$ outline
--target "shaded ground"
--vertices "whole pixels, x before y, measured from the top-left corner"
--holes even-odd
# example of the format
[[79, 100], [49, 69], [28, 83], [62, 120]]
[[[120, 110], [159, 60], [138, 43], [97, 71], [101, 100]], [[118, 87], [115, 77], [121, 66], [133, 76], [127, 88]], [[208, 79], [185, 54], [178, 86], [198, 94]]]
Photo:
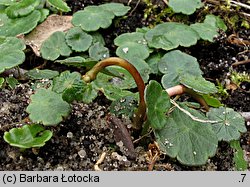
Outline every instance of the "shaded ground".
[[[56, 127], [49, 127], [53, 132], [53, 137], [46, 145], [38, 150], [34, 149], [22, 152], [17, 148], [9, 146], [1, 137], [0, 142], [0, 170], [94, 170], [94, 166], [97, 161], [104, 152], [106, 153], [104, 160], [99, 166], [102, 170], [148, 170], [149, 163], [148, 146], [142, 147], [141, 143], [135, 143], [136, 153], [137, 157], [134, 161], [123, 154], [123, 145], [115, 142], [113, 132], [107, 124], [106, 119], [110, 102], [105, 99], [102, 94], [92, 103], [88, 105], [83, 103], [72, 103], [72, 114]], [[231, 66], [236, 60], [240, 61], [250, 57], [249, 46], [239, 45], [228, 41], [228, 37], [233, 33], [222, 33], [215, 43], [210, 44], [202, 42], [186, 51], [196, 57], [200, 63], [205, 78], [216, 83], [216, 79], [220, 82], [226, 82], [230, 75], [229, 70]], [[5, 131], [18, 125], [24, 119], [29, 115], [25, 111], [29, 101], [30, 95], [33, 94], [32, 83], [27, 83], [21, 84], [14, 89], [6, 88], [0, 90], [0, 136], [2, 137]], [[215, 157], [211, 158], [206, 165], [198, 167], [187, 167], [180, 164], [175, 160], [163, 155], [160, 158], [155, 164], [154, 170], [234, 170], [233, 155], [233, 151], [226, 142], [220, 143]], [[137, 27], [148, 26], [149, 20], [142, 21], [144, 13], [143, 11], [144, 5], [140, 5], [125, 19], [120, 20], [109, 29], [103, 31], [107, 45], [111, 50], [115, 48], [113, 41], [115, 37], [125, 32], [133, 32]], [[243, 83], [240, 88], [228, 91], [229, 96], [222, 99], [224, 104], [235, 109], [237, 111], [249, 112], [250, 88], [249, 83]], [[250, 161], [250, 136], [249, 132], [250, 128], [250, 124], [247, 124], [248, 132], [243, 135], [241, 139], [241, 144], [245, 152], [246, 158]], [[71, 6], [73, 11], [79, 10], [88, 5], [101, 3], [101, 1], [93, 0], [75, 1], [68, 2]], [[237, 33], [239, 38], [249, 40], [250, 36], [250, 32], [243, 29]], [[236, 66], [235, 70], [241, 72], [245, 71], [250, 73], [250, 64]], [[131, 5], [133, 9], [136, 5], [135, 0]], [[149, 143], [153, 143], [151, 137], [148, 137]]]

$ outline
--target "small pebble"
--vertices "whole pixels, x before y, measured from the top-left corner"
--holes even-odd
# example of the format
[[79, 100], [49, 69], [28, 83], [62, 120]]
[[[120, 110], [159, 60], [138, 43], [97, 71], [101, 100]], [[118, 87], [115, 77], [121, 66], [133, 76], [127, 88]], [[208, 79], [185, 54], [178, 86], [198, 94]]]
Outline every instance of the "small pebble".
[[82, 149], [79, 151], [78, 150], [78, 155], [82, 158], [86, 157], [86, 151]]

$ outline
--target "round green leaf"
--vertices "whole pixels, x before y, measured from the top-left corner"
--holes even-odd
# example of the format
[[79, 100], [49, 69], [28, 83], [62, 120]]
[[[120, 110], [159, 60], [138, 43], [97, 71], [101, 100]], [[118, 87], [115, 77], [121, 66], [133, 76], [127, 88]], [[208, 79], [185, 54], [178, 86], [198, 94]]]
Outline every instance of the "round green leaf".
[[64, 100], [70, 103], [71, 102], [75, 100], [79, 101], [82, 100], [84, 91], [86, 86], [86, 84], [81, 78], [81, 74], [77, 72], [70, 73], [69, 71], [65, 71], [61, 73], [60, 76], [54, 78], [53, 81], [53, 85], [52, 90], [56, 92], [57, 93], [62, 93], [62, 96]]
[[22, 17], [27, 15], [34, 11], [36, 7], [40, 4], [40, 1], [38, 0], [21, 0], [21, 1], [14, 3], [16, 4], [10, 5], [10, 6], [6, 8], [6, 13], [8, 16], [8, 17], [13, 19], [18, 17]]
[[64, 116], [65, 118], [70, 112], [70, 106], [67, 102], [62, 99], [62, 95], [54, 92], [53, 91], [42, 88], [35, 93], [35, 94], [31, 96], [31, 102], [27, 108], [26, 110], [29, 114], [29, 118], [34, 122], [38, 123], [42, 123], [44, 125], [56, 125], [62, 121]]
[[130, 33], [126, 33], [122, 34], [115, 38], [114, 43], [115, 45], [119, 46], [123, 45], [127, 43], [131, 43], [132, 42], [137, 43], [142, 45], [147, 46], [147, 42], [144, 37], [144, 33], [137, 32], [134, 32]]
[[119, 57], [127, 59], [132, 59], [136, 57], [144, 60], [145, 59], [149, 56], [150, 51], [147, 45], [147, 43], [145, 39], [144, 38], [144, 33], [134, 32], [132, 33], [126, 33], [119, 36], [114, 40], [115, 45], [119, 46], [116, 51], [116, 53]]
[[101, 44], [99, 43], [100, 42], [96, 43], [89, 48], [89, 55], [91, 59], [98, 61], [109, 57], [109, 49], [105, 47]]
[[103, 4], [98, 7], [100, 7], [106, 10], [110, 11], [116, 16], [122, 16], [126, 14], [130, 9], [130, 7], [128, 6], [124, 6], [123, 4], [119, 3], [105, 3], [107, 4]]
[[169, 5], [173, 10], [173, 11], [177, 13], [181, 13], [189, 15], [194, 13], [196, 9], [202, 7], [203, 3], [202, 5], [201, 0], [189, 0], [191, 1], [183, 0], [169, 0]]
[[86, 90], [86, 85], [84, 81], [82, 80], [77, 80], [79, 79], [75, 80], [71, 87], [64, 90], [63, 94], [62, 95], [63, 100], [64, 100], [69, 103], [73, 102], [74, 101], [82, 101], [84, 96], [84, 94]]
[[199, 76], [194, 76], [191, 74], [184, 74], [186, 75], [182, 75], [180, 79], [180, 83], [189, 88], [195, 91], [196, 92], [204, 94], [216, 93], [217, 92], [217, 88], [216, 87], [212, 82], [206, 81], [203, 77], [198, 75]]
[[126, 59], [130, 60], [128, 59], [138, 58], [143, 60], [147, 58], [149, 55], [149, 51], [147, 47], [137, 43], [131, 42], [127, 42], [127, 43], [118, 47], [116, 51], [117, 56]]
[[64, 56], [68, 56], [70, 55], [72, 51], [71, 50], [66, 43], [65, 38], [65, 36], [63, 32], [59, 31], [55, 32], [48, 38], [48, 39], [44, 41], [41, 47], [41, 54], [43, 58], [49, 60], [53, 61], [57, 59], [60, 55]]
[[218, 36], [219, 33], [217, 32], [218, 30], [218, 28], [206, 23], [196, 23], [189, 26], [196, 31], [203, 40], [207, 40], [211, 42], [213, 42], [213, 39], [217, 36]]
[[98, 32], [93, 32], [91, 33], [90, 33], [92, 37], [92, 43], [94, 44], [99, 42], [101, 45], [105, 46], [105, 41], [102, 35]]
[[0, 42], [0, 73], [4, 72], [7, 69], [9, 69], [17, 66], [23, 63], [25, 59], [25, 55], [23, 51], [22, 51], [25, 47], [25, 46], [22, 41], [16, 38], [9, 37], [7, 38], [2, 38], [2, 40]]
[[70, 73], [72, 72], [69, 71], [65, 71], [61, 73], [60, 76], [54, 78], [53, 81], [53, 85], [52, 90], [57, 93], [62, 93], [67, 89], [71, 88], [76, 80], [81, 80], [81, 74], [77, 72]]
[[23, 127], [19, 128], [12, 128], [9, 132], [5, 132], [4, 135], [4, 140], [12, 146], [18, 147], [23, 149], [35, 147], [41, 147], [45, 145], [45, 141], [46, 143], [52, 136], [52, 132], [49, 130], [44, 130], [44, 129], [41, 125], [35, 124], [31, 124], [33, 125], [24, 125]]
[[176, 48], [180, 45], [181, 46], [188, 47], [197, 43], [197, 41], [199, 38], [199, 36], [197, 32], [187, 25], [180, 23], [168, 22], [166, 23], [158, 24], [156, 27], [148, 31], [145, 35], [145, 37], [147, 41], [149, 46], [155, 48], [161, 48], [165, 50], [170, 50]]
[[201, 76], [202, 72], [199, 67], [199, 65], [196, 59], [196, 58], [193, 57], [189, 55], [178, 50], [174, 50], [165, 54], [160, 61], [158, 65], [159, 71], [164, 74], [165, 74], [162, 78], [162, 84], [164, 88], [168, 88], [179, 84], [182, 76], [191, 74], [189, 75], [197, 76], [197, 77]]
[[[196, 121], [192, 119], [186, 114], [177, 108], [175, 108], [173, 112], [166, 118], [166, 124], [163, 129], [155, 130], [155, 136], [161, 150], [171, 157], [176, 159], [183, 164], [192, 166], [201, 165], [205, 164], [209, 157], [214, 156], [217, 148], [218, 140], [216, 135], [212, 129], [211, 125], [207, 123], [203, 123]], [[201, 113], [195, 110], [189, 108], [184, 105], [179, 105], [184, 109], [191, 113], [196, 117], [202, 119], [206, 118]]]
[[95, 31], [99, 29], [100, 28], [108, 28], [111, 24], [114, 17], [114, 14], [111, 12], [102, 8], [99, 6], [89, 6], [84, 9], [84, 10], [76, 12], [77, 13], [73, 14], [72, 23], [74, 26], [80, 26], [83, 30], [88, 31]]
[[22, 40], [15, 37], [2, 37], [4, 38], [0, 38], [0, 43], [1, 49], [6, 48], [8, 48], [10, 50], [23, 50], [27, 47], [26, 46]]
[[207, 15], [203, 23], [196, 23], [189, 26], [196, 31], [203, 40], [207, 40], [211, 42], [212, 42], [214, 38], [218, 36], [219, 34], [218, 32], [219, 28], [225, 30], [227, 29], [225, 24], [224, 23], [220, 18], [213, 15]]
[[230, 108], [221, 107], [219, 108], [211, 108], [207, 115], [210, 120], [214, 120], [219, 122], [217, 123], [212, 124], [213, 129], [214, 131], [217, 135], [219, 140], [229, 141], [234, 140], [238, 140], [240, 137], [240, 133], [243, 133], [247, 131], [246, 127], [245, 126], [245, 121], [243, 117], [238, 113], [234, 111], [234, 110]]
[[67, 6], [67, 2], [66, 4], [63, 0], [47, 0], [48, 3], [57, 9], [64, 12], [69, 12], [71, 9]]
[[24, 74], [27, 75], [29, 78], [34, 79], [51, 79], [58, 75], [59, 75], [58, 71], [54, 71], [47, 69], [42, 70], [36, 69], [32, 69], [34, 70], [31, 70]]
[[171, 105], [169, 96], [165, 90], [163, 90], [161, 86], [158, 82], [154, 81], [150, 81], [146, 88], [145, 94], [145, 98], [147, 107], [147, 119], [152, 127], [155, 129], [162, 129], [166, 124], [167, 119], [166, 118], [166, 112], [170, 109]]
[[69, 46], [71, 46], [72, 49], [78, 52], [83, 52], [87, 50], [91, 46], [92, 42], [92, 36], [83, 31], [80, 27], [73, 27], [67, 32], [66, 37], [66, 41]]
[[15, 36], [21, 34], [26, 34], [33, 30], [37, 25], [41, 17], [41, 15], [39, 11], [37, 9], [30, 14], [24, 17], [12, 19], [8, 18], [6, 14], [2, 13], [0, 13], [0, 36]]
[[222, 29], [224, 31], [228, 30], [227, 29], [227, 27], [224, 22], [220, 17], [212, 15], [206, 15], [204, 22], [204, 23], [209, 24], [214, 27], [216, 27]]

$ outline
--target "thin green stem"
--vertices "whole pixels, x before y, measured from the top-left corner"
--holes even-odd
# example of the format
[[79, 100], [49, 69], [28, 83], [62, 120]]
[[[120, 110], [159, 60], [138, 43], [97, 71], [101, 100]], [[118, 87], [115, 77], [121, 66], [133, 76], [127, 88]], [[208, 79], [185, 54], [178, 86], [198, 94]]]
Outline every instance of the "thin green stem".
[[136, 83], [138, 89], [139, 95], [139, 105], [137, 110], [133, 118], [133, 124], [135, 129], [141, 129], [142, 125], [146, 118], [146, 106], [144, 98], [144, 94], [145, 86], [144, 82], [141, 76], [135, 67], [127, 61], [123, 59], [116, 57], [110, 57], [99, 62], [90, 70], [84, 75], [82, 76], [83, 80], [87, 83], [92, 81], [96, 79], [97, 74], [106, 67], [114, 65], [122, 67], [128, 71], [133, 77]]

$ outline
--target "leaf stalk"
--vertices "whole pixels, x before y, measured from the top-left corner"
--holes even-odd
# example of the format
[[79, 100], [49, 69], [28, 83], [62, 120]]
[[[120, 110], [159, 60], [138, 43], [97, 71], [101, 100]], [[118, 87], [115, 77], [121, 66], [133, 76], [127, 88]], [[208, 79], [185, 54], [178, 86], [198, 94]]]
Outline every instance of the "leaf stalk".
[[146, 118], [146, 106], [144, 96], [145, 85], [143, 80], [140, 74], [134, 66], [127, 61], [123, 59], [116, 57], [111, 57], [109, 58], [108, 58], [98, 62], [95, 66], [84, 75], [83, 74], [82, 79], [87, 83], [88, 83], [96, 79], [97, 74], [106, 67], [115, 65], [123, 68], [127, 70], [133, 77], [136, 83], [138, 89], [139, 95], [139, 105], [137, 111], [136, 111], [132, 120], [134, 129], [141, 129], [142, 125]]

